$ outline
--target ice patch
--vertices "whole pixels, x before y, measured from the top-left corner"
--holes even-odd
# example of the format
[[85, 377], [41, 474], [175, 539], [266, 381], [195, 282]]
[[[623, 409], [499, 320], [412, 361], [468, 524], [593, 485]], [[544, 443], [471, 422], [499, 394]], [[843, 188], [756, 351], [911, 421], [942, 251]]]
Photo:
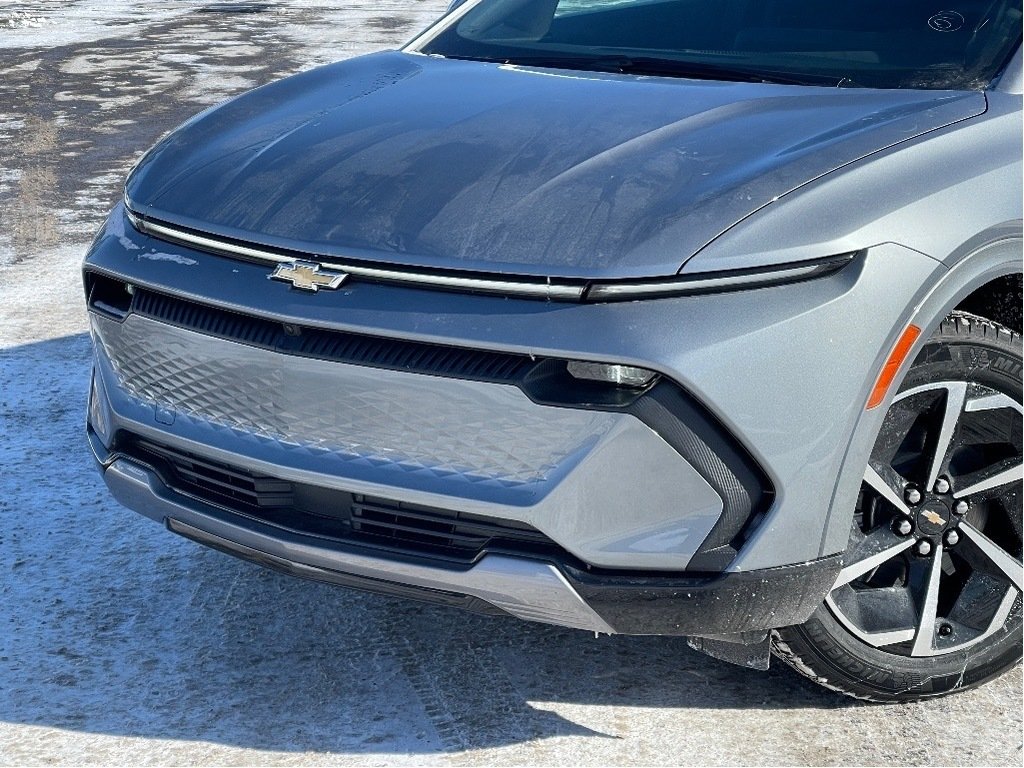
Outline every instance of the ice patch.
[[55, 19], [25, 11], [15, 11], [8, 16], [4, 25], [9, 29], [37, 29], [48, 25], [57, 23]]

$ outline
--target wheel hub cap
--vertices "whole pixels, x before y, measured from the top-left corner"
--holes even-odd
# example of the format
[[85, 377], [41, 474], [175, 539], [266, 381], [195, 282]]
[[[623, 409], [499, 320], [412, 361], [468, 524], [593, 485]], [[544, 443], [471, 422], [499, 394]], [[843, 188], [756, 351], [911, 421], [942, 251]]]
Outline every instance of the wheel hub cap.
[[941, 535], [949, 527], [954, 524], [953, 517], [950, 507], [943, 500], [935, 499], [923, 504], [917, 513], [916, 518], [917, 529], [922, 534], [929, 537]]

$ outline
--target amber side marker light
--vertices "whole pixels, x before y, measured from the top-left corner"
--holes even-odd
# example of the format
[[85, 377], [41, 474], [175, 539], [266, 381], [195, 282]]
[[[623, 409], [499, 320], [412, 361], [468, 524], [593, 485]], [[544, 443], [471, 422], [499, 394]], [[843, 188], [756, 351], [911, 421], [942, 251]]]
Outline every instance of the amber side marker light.
[[911, 324], [904, 331], [895, 345], [880, 373], [867, 404], [866, 409], [870, 410], [875, 408], [883, 402], [890, 387], [898, 371], [921, 333], [921, 328]]

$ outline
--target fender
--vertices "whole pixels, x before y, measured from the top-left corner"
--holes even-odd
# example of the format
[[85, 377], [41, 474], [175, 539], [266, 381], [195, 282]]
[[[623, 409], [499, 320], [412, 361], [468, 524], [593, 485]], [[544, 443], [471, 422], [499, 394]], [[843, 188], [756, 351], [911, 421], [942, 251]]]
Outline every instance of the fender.
[[1022, 221], [1016, 220], [993, 227], [971, 239], [955, 250], [946, 263], [952, 265], [934, 284], [900, 324], [893, 329], [873, 368], [864, 381], [865, 402], [892, 347], [909, 323], [923, 330], [907, 356], [882, 405], [869, 411], [864, 410], [853, 433], [833, 495], [820, 548], [821, 555], [845, 551], [848, 541], [851, 516], [871, 451], [891, 402], [917, 355], [943, 320], [974, 291], [996, 278], [1022, 272]]

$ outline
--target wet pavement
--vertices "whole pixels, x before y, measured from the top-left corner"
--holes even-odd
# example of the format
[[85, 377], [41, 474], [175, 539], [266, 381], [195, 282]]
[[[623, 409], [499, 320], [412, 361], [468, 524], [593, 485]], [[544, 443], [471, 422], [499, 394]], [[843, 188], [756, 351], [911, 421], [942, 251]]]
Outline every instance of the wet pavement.
[[289, 579], [182, 541], [112, 502], [92, 466], [82, 431], [90, 348], [78, 274], [81, 257], [133, 161], [156, 139], [195, 112], [232, 94], [316, 64], [400, 44], [438, 15], [443, 2], [328, 2], [42, 1], [4, 0], [0, 10], [0, 763], [263, 764], [520, 764], [1021, 765], [1021, 669], [976, 691], [923, 704], [884, 707], [859, 704], [817, 688], [776, 664], [768, 674], [740, 669], [694, 654], [681, 639], [602, 637], [367, 595]]

